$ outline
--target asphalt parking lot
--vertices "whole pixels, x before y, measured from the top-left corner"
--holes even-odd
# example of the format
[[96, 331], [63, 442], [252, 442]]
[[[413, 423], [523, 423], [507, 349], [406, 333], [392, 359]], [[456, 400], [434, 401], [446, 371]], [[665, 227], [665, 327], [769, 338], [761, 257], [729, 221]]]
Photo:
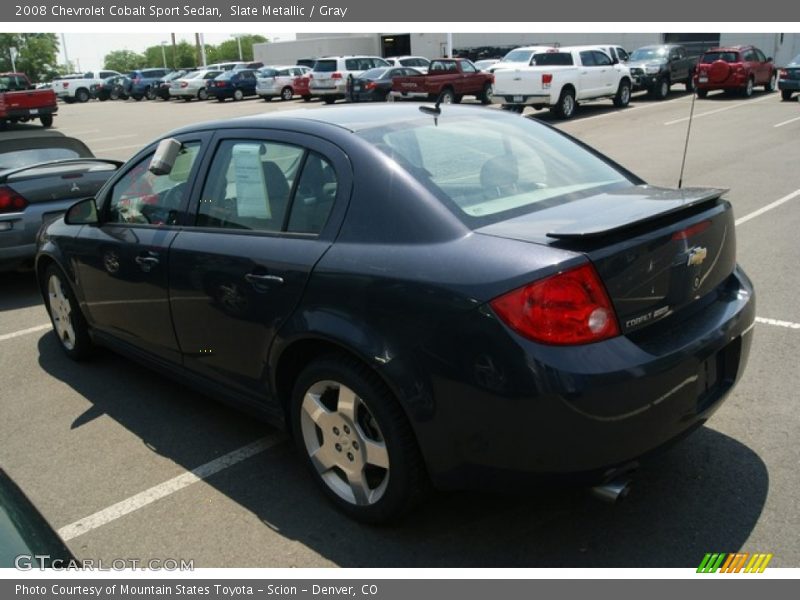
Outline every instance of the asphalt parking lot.
[[[3, 275], [0, 285], [0, 464], [29, 496], [80, 559], [192, 559], [197, 567], [696, 567], [706, 552], [770, 552], [773, 567], [800, 567], [800, 477], [800, 411], [796, 410], [800, 377], [799, 247], [795, 236], [800, 229], [800, 104], [758, 91], [749, 99], [714, 94], [696, 102], [683, 185], [726, 187], [736, 213], [739, 260], [756, 285], [758, 320], [748, 369], [742, 381], [708, 425], [639, 472], [631, 496], [618, 506], [603, 504], [577, 489], [518, 494], [439, 494], [397, 526], [377, 528], [358, 525], [339, 514], [322, 498], [283, 434], [116, 355], [106, 354], [77, 365], [61, 353], [30, 273]], [[556, 121], [546, 112], [526, 111], [599, 149], [652, 184], [677, 185], [692, 98], [680, 90], [661, 103], [636, 95], [629, 109], [617, 110], [608, 102], [586, 105], [571, 122]], [[98, 156], [124, 159], [164, 131], [192, 122], [290, 109], [331, 110], [320, 103], [243, 101], [239, 102], [97, 102], [59, 106], [55, 130], [83, 139]], [[18, 125], [15, 130], [40, 131], [38, 126]]]

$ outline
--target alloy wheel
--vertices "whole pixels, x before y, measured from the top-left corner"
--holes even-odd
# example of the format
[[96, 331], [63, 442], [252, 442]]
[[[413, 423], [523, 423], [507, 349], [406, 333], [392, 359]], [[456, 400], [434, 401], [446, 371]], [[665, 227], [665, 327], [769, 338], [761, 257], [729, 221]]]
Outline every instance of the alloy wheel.
[[69, 299], [64, 290], [63, 283], [57, 275], [53, 274], [48, 281], [48, 296], [51, 315], [56, 333], [63, 346], [68, 350], [73, 350], [75, 346], [75, 330], [73, 326], [71, 314], [72, 308]]

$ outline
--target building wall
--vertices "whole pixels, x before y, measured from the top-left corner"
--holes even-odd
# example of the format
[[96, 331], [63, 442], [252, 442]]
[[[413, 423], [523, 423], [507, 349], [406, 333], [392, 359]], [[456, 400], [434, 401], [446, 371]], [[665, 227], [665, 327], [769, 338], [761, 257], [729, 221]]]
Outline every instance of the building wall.
[[304, 38], [291, 41], [273, 43], [253, 44], [254, 60], [262, 62], [266, 65], [289, 64], [294, 64], [296, 60], [302, 58], [326, 56], [361, 54], [372, 55], [380, 55], [380, 37], [376, 34], [354, 34], [339, 36]]
[[782, 66], [788, 63], [792, 58], [800, 53], [800, 33], [753, 33], [749, 34], [735, 33], [722, 33], [720, 43], [724, 45], [753, 45], [759, 48], [768, 56], [773, 57], [776, 64]]

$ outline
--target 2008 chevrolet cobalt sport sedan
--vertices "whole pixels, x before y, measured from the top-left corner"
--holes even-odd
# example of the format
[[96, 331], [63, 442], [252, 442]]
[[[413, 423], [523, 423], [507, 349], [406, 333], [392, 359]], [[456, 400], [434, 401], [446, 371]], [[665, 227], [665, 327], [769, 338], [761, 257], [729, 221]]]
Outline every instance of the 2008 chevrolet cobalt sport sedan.
[[429, 486], [451, 489], [562, 477], [596, 483], [705, 423], [744, 372], [751, 340], [755, 306], [752, 284], [736, 263], [734, 220], [723, 190], [655, 188], [579, 142], [543, 124], [500, 111], [449, 105], [439, 108], [392, 104], [288, 112], [196, 125], [174, 132], [137, 153], [93, 198], [79, 203], [41, 234], [36, 270], [57, 337], [68, 356], [82, 360], [97, 343], [149, 364], [211, 394], [243, 406], [290, 430], [321, 489], [338, 507], [358, 519], [377, 523], [411, 508]]

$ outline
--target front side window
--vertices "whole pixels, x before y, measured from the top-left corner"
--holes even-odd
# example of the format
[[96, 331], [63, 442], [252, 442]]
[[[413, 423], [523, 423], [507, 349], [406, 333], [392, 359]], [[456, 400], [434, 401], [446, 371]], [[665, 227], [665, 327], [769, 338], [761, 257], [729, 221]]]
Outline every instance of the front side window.
[[611, 60], [608, 55], [603, 52], [599, 51], [592, 51], [594, 59], [594, 64], [598, 66], [609, 66], [613, 64]]
[[154, 175], [149, 169], [153, 154], [149, 154], [128, 171], [114, 186], [111, 193], [105, 222], [160, 226], [173, 224], [177, 222], [179, 211], [188, 191], [187, 183], [200, 149], [200, 142], [189, 142], [184, 144], [170, 173], [162, 175]]
[[462, 61], [461, 65], [462, 67], [462, 71], [465, 73], [476, 73], [477, 71], [473, 64], [468, 61]]
[[319, 233], [324, 225], [336, 194], [336, 176], [329, 162], [317, 154], [291, 144], [250, 140], [226, 140], [220, 144], [209, 169], [209, 175], [202, 192], [196, 222], [197, 226], [268, 232], [280, 232]]

